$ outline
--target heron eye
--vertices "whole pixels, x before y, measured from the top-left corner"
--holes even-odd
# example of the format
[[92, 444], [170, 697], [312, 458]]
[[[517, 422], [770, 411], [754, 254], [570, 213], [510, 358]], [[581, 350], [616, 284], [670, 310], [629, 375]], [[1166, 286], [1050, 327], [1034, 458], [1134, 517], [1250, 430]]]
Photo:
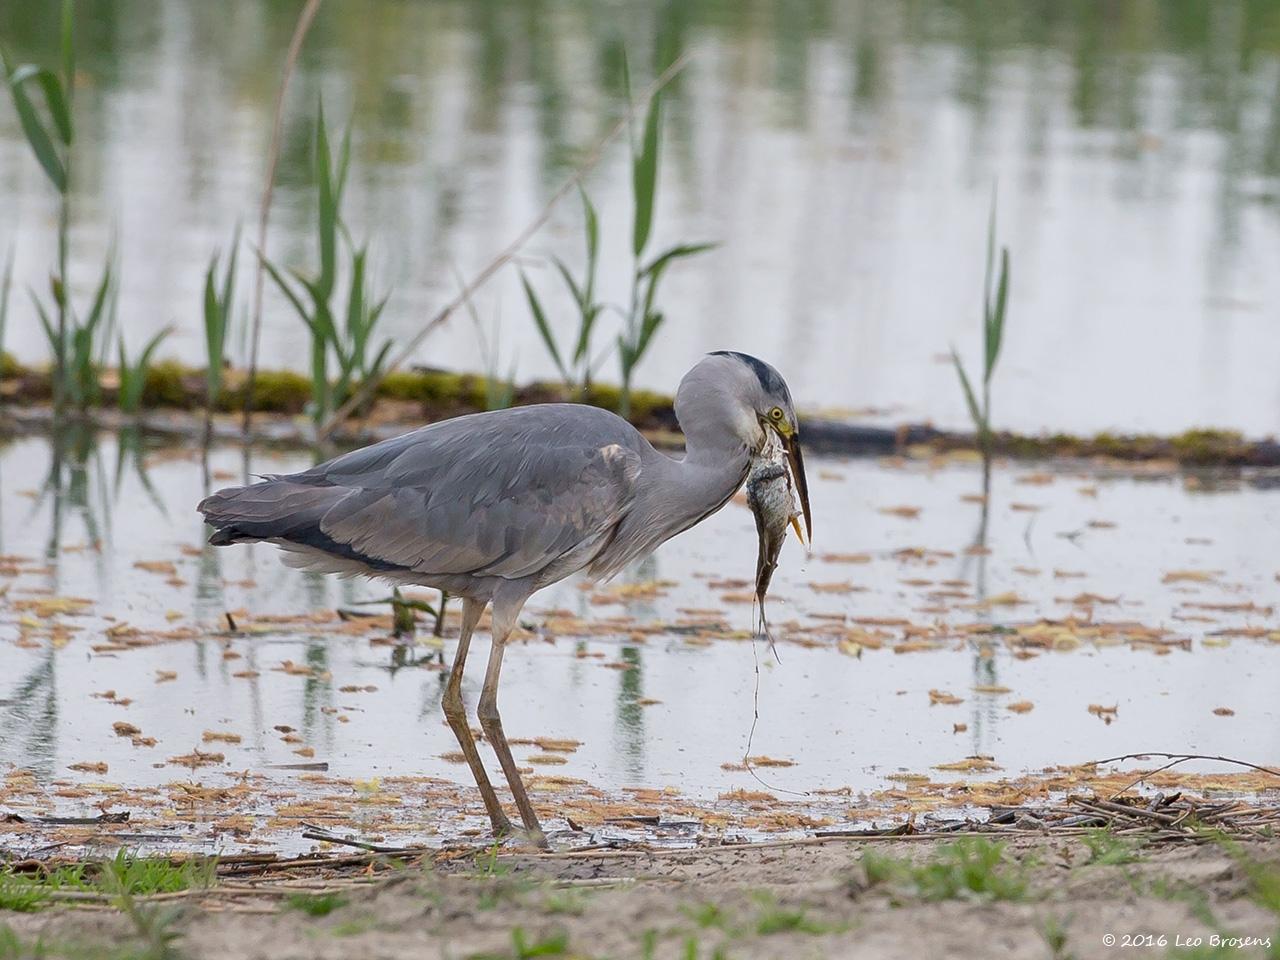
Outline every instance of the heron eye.
[[782, 409], [778, 407], [774, 407], [770, 412], [770, 417], [775, 421], [781, 421], [784, 415]]

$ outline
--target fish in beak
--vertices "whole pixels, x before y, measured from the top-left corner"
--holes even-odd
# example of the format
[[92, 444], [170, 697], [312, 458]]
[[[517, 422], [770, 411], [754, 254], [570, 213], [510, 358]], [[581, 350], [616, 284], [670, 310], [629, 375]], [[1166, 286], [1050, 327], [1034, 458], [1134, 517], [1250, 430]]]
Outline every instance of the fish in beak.
[[[802, 452], [798, 440], [798, 431], [793, 431], [787, 436], [782, 437], [783, 445], [788, 462], [794, 486], [799, 498], [807, 535], [807, 544], [812, 547], [812, 526], [810, 505]], [[793, 518], [792, 522], [802, 543], [806, 543], [806, 538], [800, 535], [799, 524]]]

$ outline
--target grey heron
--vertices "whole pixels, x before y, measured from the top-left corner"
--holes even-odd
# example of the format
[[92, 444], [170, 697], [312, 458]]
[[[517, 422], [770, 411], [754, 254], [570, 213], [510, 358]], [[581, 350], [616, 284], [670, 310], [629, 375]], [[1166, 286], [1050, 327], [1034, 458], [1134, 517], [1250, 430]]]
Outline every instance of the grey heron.
[[545, 404], [460, 416], [348, 453], [309, 469], [215, 492], [198, 505], [217, 545], [264, 541], [283, 547], [286, 563], [304, 569], [348, 576], [361, 575], [436, 588], [463, 597], [461, 631], [441, 706], [474, 776], [496, 835], [513, 832], [481, 761], [465, 715], [460, 688], [470, 640], [486, 605], [491, 603], [491, 651], [477, 711], [480, 724], [498, 759], [527, 833], [540, 845], [547, 843], [503, 732], [497, 699], [504, 649], [524, 604], [535, 591], [579, 571], [603, 580], [723, 507], [745, 481], [754, 457], [776, 436], [785, 450], [811, 538], [811, 516], [796, 414], [786, 382], [771, 365], [743, 353], [720, 351], [706, 356], [683, 377], [675, 397], [675, 413], [686, 439], [685, 455], [678, 459], [657, 451], [629, 422], [603, 409], [571, 404]]

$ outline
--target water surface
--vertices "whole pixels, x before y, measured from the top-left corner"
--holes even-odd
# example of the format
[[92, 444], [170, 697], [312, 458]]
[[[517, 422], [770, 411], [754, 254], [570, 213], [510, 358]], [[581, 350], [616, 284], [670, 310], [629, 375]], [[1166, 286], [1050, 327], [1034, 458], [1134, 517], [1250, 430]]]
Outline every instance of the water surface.
[[[1000, 184], [1000, 235], [1013, 249], [1012, 319], [995, 397], [998, 423], [1015, 429], [1173, 431], [1212, 425], [1268, 435], [1280, 428], [1280, 399], [1273, 372], [1280, 350], [1280, 219], [1280, 8], [1270, 1], [1063, 3], [845, 0], [841, 2], [497, 2], [350, 0], [325, 7], [310, 38], [289, 103], [271, 247], [290, 266], [312, 264], [308, 151], [314, 105], [323, 95], [330, 117], [354, 127], [348, 212], [357, 236], [371, 237], [380, 285], [393, 290], [385, 330], [404, 339], [455, 289], [454, 268], [473, 272], [518, 232], [622, 109], [621, 50], [627, 48], [639, 81], [681, 51], [693, 60], [669, 95], [656, 242], [716, 240], [721, 247], [672, 271], [662, 298], [668, 321], [638, 375], [642, 383], [669, 391], [701, 351], [734, 346], [771, 359], [790, 379], [802, 404], [962, 426], [966, 411], [944, 353], [953, 342], [975, 362], [985, 230], [993, 183]], [[121, 319], [132, 345], [169, 323], [178, 327], [164, 350], [200, 363], [199, 301], [205, 264], [238, 223], [254, 223], [277, 76], [299, 4], [256, 0], [82, 0], [74, 281], [86, 295], [113, 235], [122, 254]], [[19, 284], [42, 287], [53, 253], [54, 202], [7, 106], [0, 107], [0, 249], [16, 246]], [[625, 147], [617, 143], [588, 182], [604, 225], [603, 296], [615, 304], [626, 300], [631, 216]], [[500, 369], [525, 380], [553, 373], [510, 270], [478, 299], [484, 321], [500, 329]], [[546, 257], [581, 258], [580, 212], [569, 202], [530, 246], [525, 263], [565, 339], [573, 324]], [[57, 5], [21, 3], [0, 8], [0, 35], [18, 58], [52, 58]], [[464, 370], [483, 367], [472, 323], [459, 318], [422, 348], [418, 362]], [[267, 363], [302, 366], [304, 329], [280, 297], [269, 297], [264, 342]], [[44, 358], [43, 336], [20, 295], [5, 346], [27, 361]], [[233, 358], [244, 361], [243, 335], [234, 336]]]

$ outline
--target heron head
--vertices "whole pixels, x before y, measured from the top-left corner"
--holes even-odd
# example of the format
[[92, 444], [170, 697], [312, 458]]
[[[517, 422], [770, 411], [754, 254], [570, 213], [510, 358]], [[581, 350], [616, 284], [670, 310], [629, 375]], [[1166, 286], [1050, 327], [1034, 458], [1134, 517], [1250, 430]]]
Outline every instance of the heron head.
[[[713, 395], [729, 421], [715, 424], [715, 429], [726, 429], [734, 434], [754, 453], [761, 453], [772, 434], [779, 438], [788, 460], [794, 484], [801, 502], [808, 538], [812, 539], [812, 523], [803, 458], [799, 442], [799, 423], [788, 386], [775, 368], [753, 356], [733, 351], [717, 351], [707, 356], [685, 379], [697, 396]], [[687, 422], [680, 409], [687, 386], [683, 383], [677, 398], [677, 415], [687, 435], [695, 423]], [[709, 412], [704, 408], [690, 413], [689, 421], [706, 420]]]

